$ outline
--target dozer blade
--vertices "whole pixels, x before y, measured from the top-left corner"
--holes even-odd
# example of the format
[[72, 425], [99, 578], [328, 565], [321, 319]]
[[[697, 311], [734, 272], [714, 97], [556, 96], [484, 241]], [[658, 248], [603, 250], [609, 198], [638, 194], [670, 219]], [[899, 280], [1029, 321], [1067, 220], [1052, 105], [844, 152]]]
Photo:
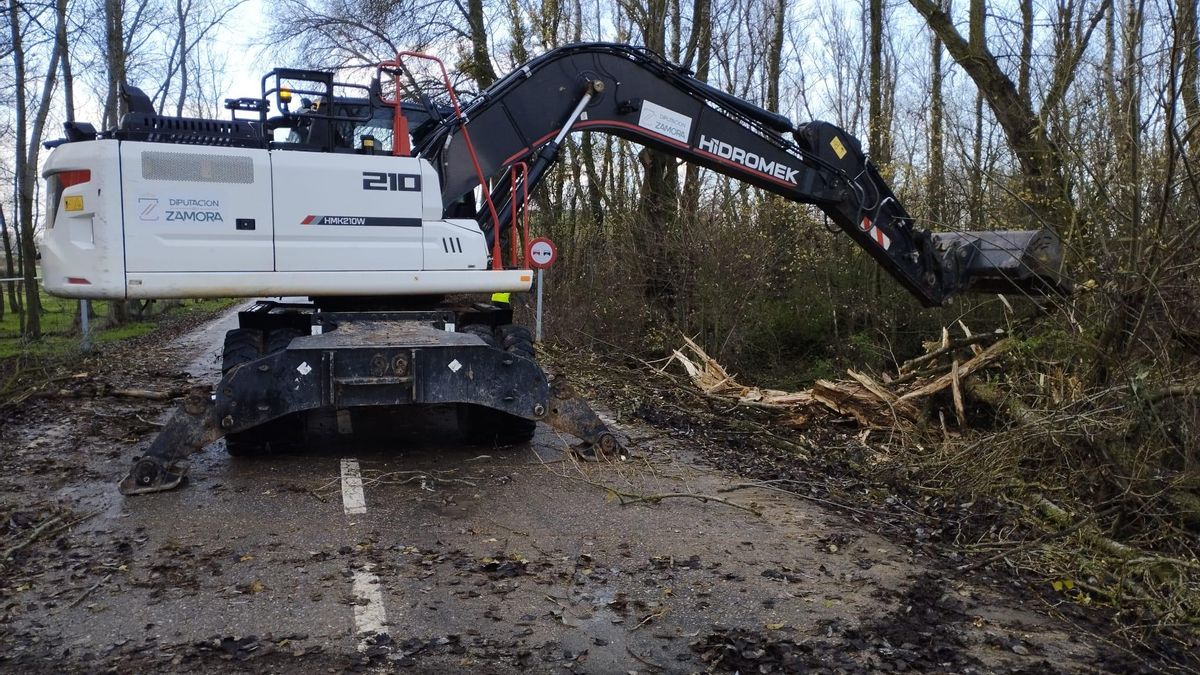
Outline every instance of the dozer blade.
[[1070, 292], [1070, 283], [1062, 277], [1063, 254], [1061, 241], [1055, 233], [1047, 229], [1021, 231], [981, 231], [932, 234], [934, 246], [939, 252], [946, 253], [956, 248], [966, 253], [958, 255], [961, 277], [967, 281], [964, 290], [979, 293], [989, 293], [1043, 295], [1059, 294], [1064, 295]]

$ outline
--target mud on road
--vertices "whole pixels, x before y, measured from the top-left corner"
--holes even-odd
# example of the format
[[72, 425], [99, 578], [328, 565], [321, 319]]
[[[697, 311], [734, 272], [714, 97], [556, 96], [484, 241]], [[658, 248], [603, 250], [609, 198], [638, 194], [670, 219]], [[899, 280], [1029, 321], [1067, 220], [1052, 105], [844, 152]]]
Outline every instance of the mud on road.
[[[169, 409], [168, 402], [102, 397], [33, 398], [0, 419], [0, 549], [0, 669], [13, 672], [136, 670], [160, 672], [581, 672], [852, 672], [875, 670], [955, 672], [1096, 672], [1112, 661], [1103, 645], [983, 576], [958, 578], [913, 548], [877, 533], [869, 515], [830, 511], [819, 502], [755, 486], [698, 458], [686, 441], [639, 423], [616, 422], [637, 450], [626, 462], [581, 463], [566, 452], [570, 440], [541, 427], [530, 445], [484, 449], [458, 440], [451, 413], [436, 408], [405, 416], [393, 437], [368, 444], [333, 443], [297, 454], [257, 459], [230, 458], [219, 441], [194, 458], [183, 490], [126, 499], [115, 486]], [[161, 390], [217, 380], [220, 339], [234, 321], [229, 315], [172, 340], [148, 339], [89, 360], [82, 368], [114, 385]]]

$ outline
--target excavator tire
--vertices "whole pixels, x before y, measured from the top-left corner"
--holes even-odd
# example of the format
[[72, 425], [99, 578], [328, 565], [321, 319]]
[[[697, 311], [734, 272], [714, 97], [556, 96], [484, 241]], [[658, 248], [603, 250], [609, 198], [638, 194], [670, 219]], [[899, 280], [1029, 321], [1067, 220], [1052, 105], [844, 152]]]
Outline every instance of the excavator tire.
[[[222, 374], [226, 375], [237, 366], [256, 360], [263, 355], [265, 333], [257, 329], [239, 328], [227, 331], [224, 342], [222, 364]], [[225, 441], [227, 452], [232, 456], [251, 456], [263, 454], [267, 445], [259, 428], [246, 431], [226, 434]]]
[[[223, 351], [222, 370], [223, 376], [237, 366], [286, 348], [292, 339], [306, 333], [295, 327], [282, 327], [265, 332], [257, 329], [238, 328], [227, 332]], [[281, 419], [244, 431], [225, 434], [226, 451], [232, 456], [242, 457], [259, 456], [298, 443], [297, 425], [286, 423]]]
[[264, 336], [262, 330], [239, 328], [227, 332], [224, 341], [222, 364], [222, 375], [228, 374], [234, 367], [258, 359], [263, 354]]
[[484, 324], [471, 324], [462, 327], [460, 332], [473, 335], [478, 337], [491, 347], [499, 347], [496, 337], [491, 327]]
[[529, 330], [521, 325], [507, 324], [496, 327], [496, 341], [504, 351], [534, 360], [535, 356], [533, 339]]
[[[521, 418], [490, 408], [468, 404], [459, 404], [456, 409], [460, 431], [468, 441], [474, 444], [497, 446], [515, 445], [529, 441], [533, 437], [536, 427], [536, 421]], [[468, 325], [462, 331], [476, 334], [488, 344], [515, 355], [533, 360], [533, 344], [528, 330], [519, 326], [508, 324], [497, 327], [494, 331], [489, 327], [481, 325]]]
[[290, 343], [294, 338], [304, 336], [310, 333], [293, 326], [277, 328], [268, 331], [266, 339], [266, 348], [264, 354], [272, 354], [276, 352], [285, 350]]

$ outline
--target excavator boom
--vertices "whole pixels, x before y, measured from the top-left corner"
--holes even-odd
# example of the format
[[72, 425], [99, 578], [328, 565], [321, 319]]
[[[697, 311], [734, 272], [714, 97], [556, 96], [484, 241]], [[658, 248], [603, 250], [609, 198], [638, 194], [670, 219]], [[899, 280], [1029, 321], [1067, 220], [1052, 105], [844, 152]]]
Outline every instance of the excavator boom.
[[[932, 233], [917, 226], [851, 135], [825, 121], [799, 124], [692, 78], [687, 72], [645, 49], [610, 43], [588, 43], [557, 48], [521, 66], [464, 106], [460, 117], [415, 139], [414, 154], [430, 160], [440, 174], [444, 205], [454, 204], [479, 185], [477, 173], [498, 179], [491, 195], [502, 229], [512, 215], [507, 201], [514, 191], [504, 172], [519, 161], [529, 165], [524, 188], [531, 191], [554, 163], [561, 139], [570, 131], [606, 132], [672, 155], [795, 201], [815, 205], [926, 306], [939, 306], [965, 289], [1040, 294], [1063, 290], [1061, 245], [1051, 231]], [[480, 209], [479, 220], [485, 231], [492, 227], [487, 209]], [[463, 142], [464, 127], [475, 143]]]

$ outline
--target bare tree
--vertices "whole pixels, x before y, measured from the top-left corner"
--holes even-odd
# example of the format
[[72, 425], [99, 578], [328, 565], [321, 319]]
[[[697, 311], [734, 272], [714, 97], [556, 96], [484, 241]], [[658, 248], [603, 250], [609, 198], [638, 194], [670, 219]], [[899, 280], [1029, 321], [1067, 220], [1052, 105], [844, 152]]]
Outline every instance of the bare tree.
[[492, 62], [487, 13], [483, 0], [454, 1], [450, 0], [401, 0], [397, 2], [377, 2], [373, 0], [286, 0], [272, 6], [272, 44], [291, 48], [310, 65], [320, 67], [368, 66], [403, 49], [423, 50], [438, 47], [451, 47], [462, 42], [469, 46], [456, 65], [459, 73], [467, 75], [476, 87], [483, 88], [495, 81], [496, 75]]
[[175, 0], [173, 8], [173, 36], [165, 68], [159, 79], [159, 86], [150, 98], [157, 102], [158, 110], [165, 110], [173, 88], [177, 89], [174, 96], [174, 115], [183, 116], [189, 97], [194, 99], [196, 91], [194, 70], [201, 68], [200, 52], [215, 49], [212, 39], [217, 29], [226, 24], [230, 15], [244, 5], [247, 0], [236, 0], [229, 2], [216, 2], [212, 0]]
[[36, 261], [37, 255], [34, 239], [34, 211], [36, 207], [37, 171], [42, 136], [50, 109], [59, 66], [60, 53], [57, 42], [53, 42], [48, 67], [42, 81], [42, 89], [30, 121], [26, 89], [28, 85], [24, 36], [21, 30], [21, 14], [24, 10], [16, 0], [10, 0], [9, 7], [16, 90], [16, 154], [17, 208], [20, 233], [20, 244], [22, 275], [25, 292], [25, 312], [23, 333], [27, 338], [36, 339], [41, 337], [39, 286], [36, 281], [37, 272]]
[[1111, 0], [1103, 0], [1100, 8], [1085, 25], [1071, 49], [1056, 60], [1054, 73], [1043, 98], [1040, 114], [1022, 97], [1017, 87], [1003, 70], [989, 48], [985, 38], [986, 7], [984, 0], [972, 0], [970, 8], [969, 38], [965, 38], [960, 34], [949, 13], [934, 0], [910, 0], [911, 4], [925, 19], [930, 28], [938, 35], [957, 64], [971, 77], [1003, 131], [1024, 175], [1030, 208], [1041, 222], [1066, 231], [1075, 217], [1065, 167], [1065, 159], [1058, 146], [1049, 136], [1045, 122], [1050, 113], [1057, 108], [1074, 78], [1075, 72], [1093, 30], [1103, 15], [1103, 10]]

